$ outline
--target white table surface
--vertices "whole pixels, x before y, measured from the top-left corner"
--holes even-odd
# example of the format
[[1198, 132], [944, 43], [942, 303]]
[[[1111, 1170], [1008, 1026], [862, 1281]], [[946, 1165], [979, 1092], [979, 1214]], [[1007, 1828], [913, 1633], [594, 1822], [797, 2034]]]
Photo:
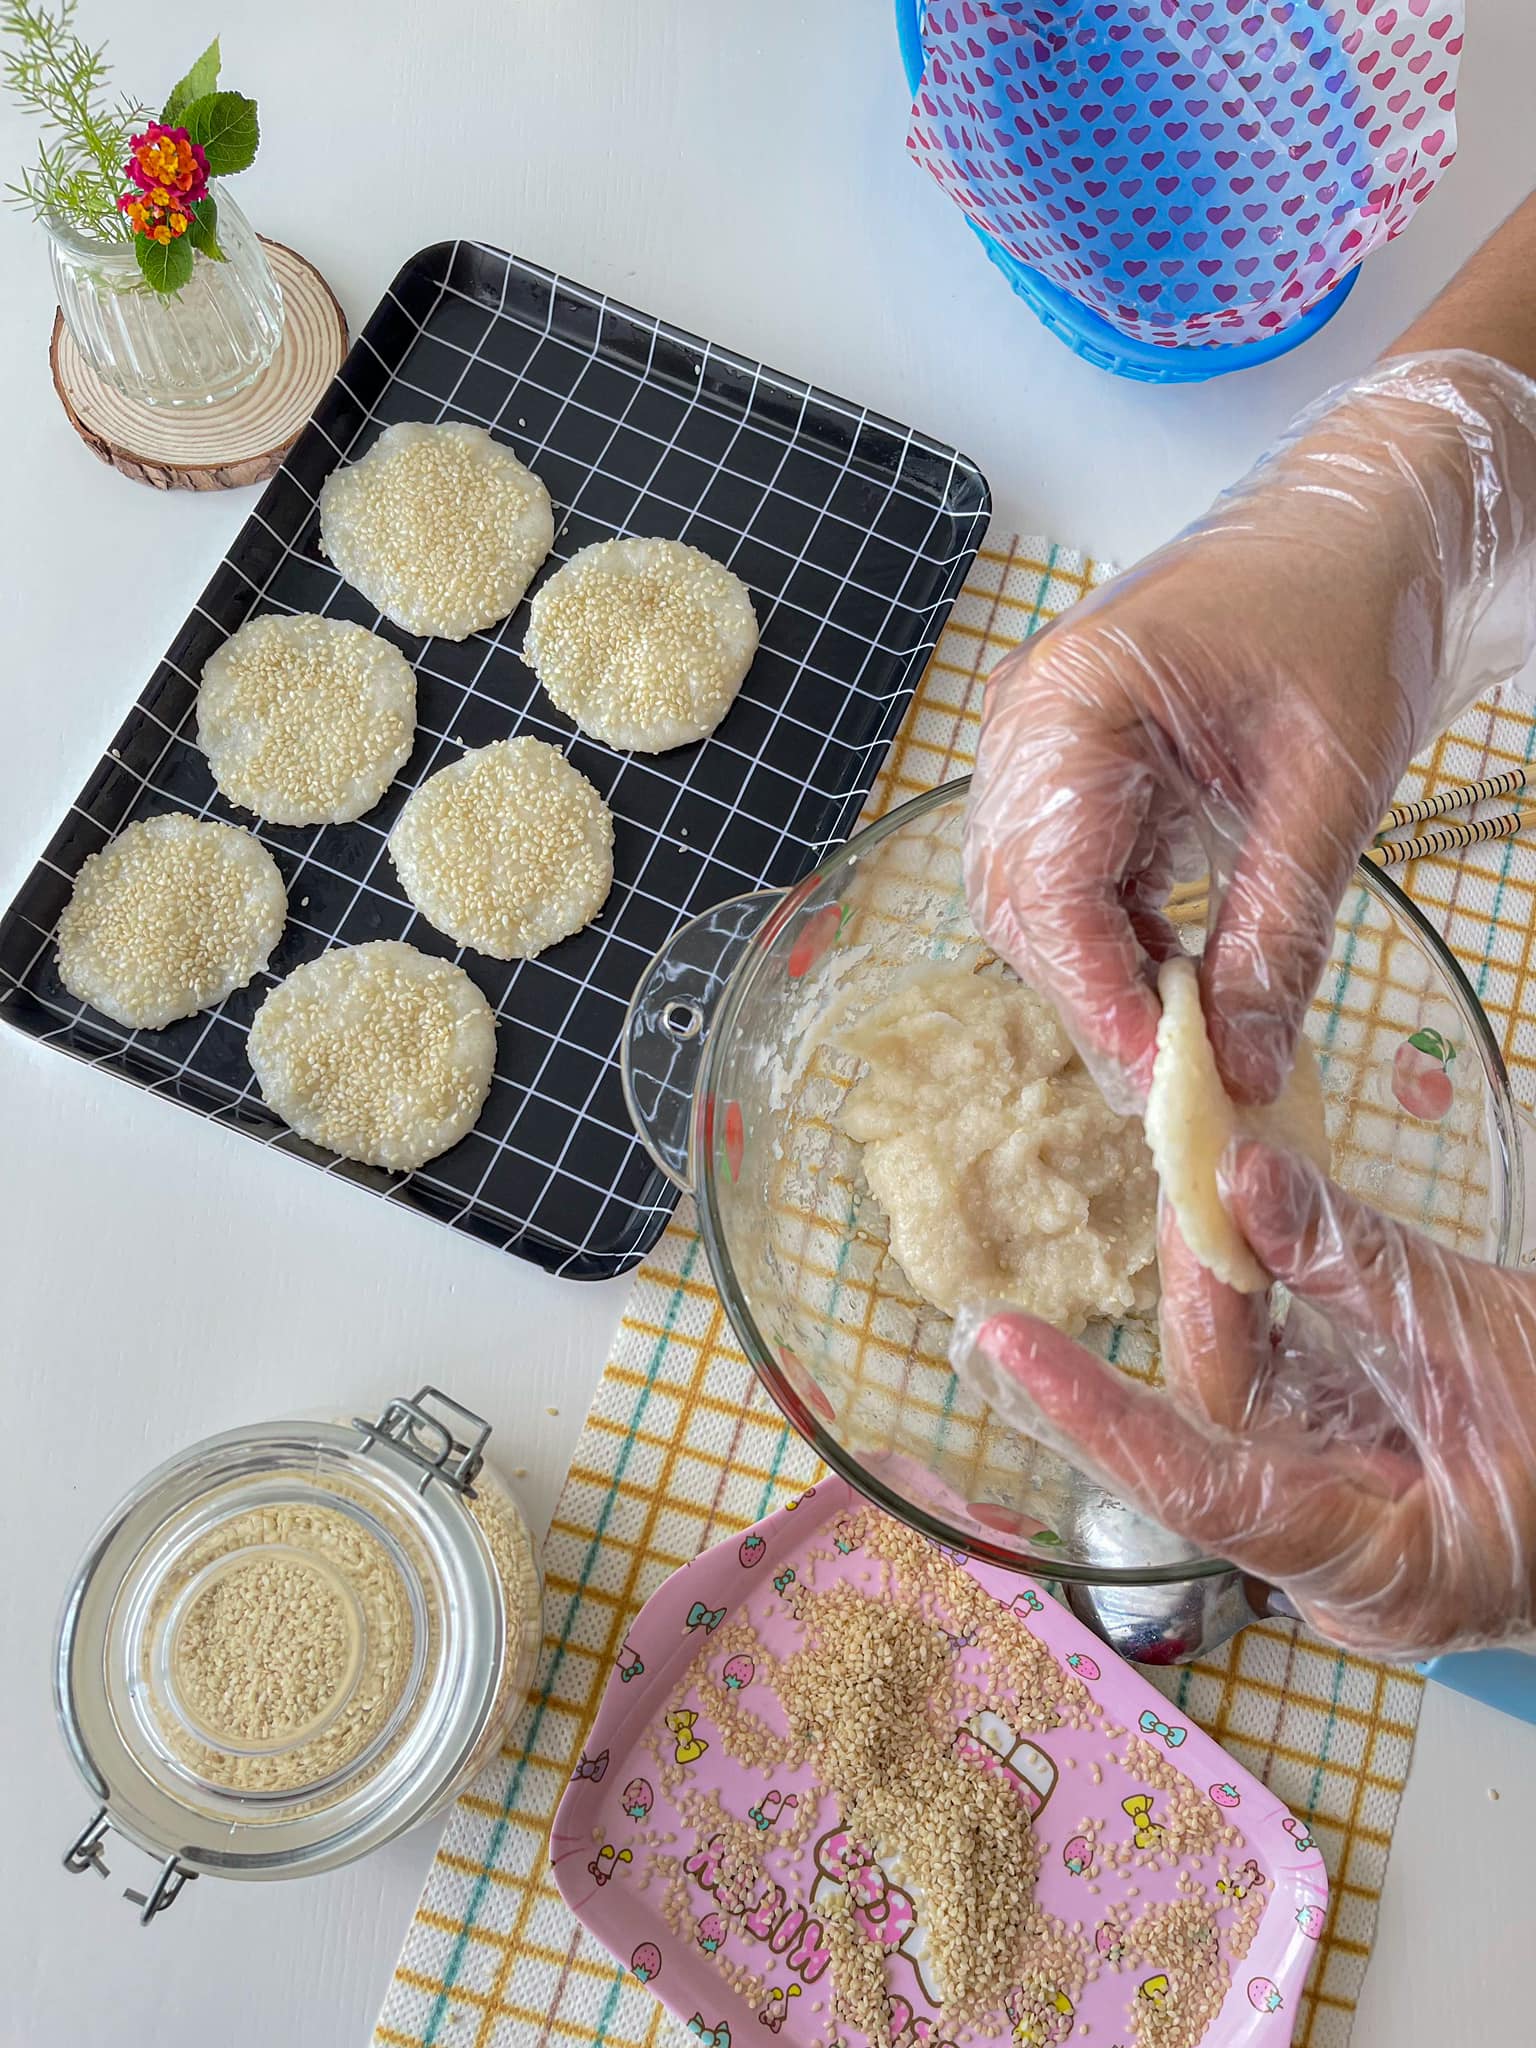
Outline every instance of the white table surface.
[[[1299, 354], [1235, 380], [1171, 391], [1118, 382], [1087, 368], [1036, 327], [902, 148], [904, 103], [887, 0], [368, 0], [225, 0], [213, 15], [146, 14], [122, 0], [81, 0], [84, 31], [113, 40], [124, 83], [156, 95], [205, 32], [221, 31], [229, 83], [259, 96], [267, 141], [239, 196], [259, 227], [317, 260], [357, 326], [416, 248], [453, 234], [486, 238], [958, 443], [989, 472], [1002, 519], [1129, 561], [1197, 512], [1306, 398], [1366, 362], [1527, 188], [1535, 26], [1527, 0], [1476, 0], [1461, 86], [1462, 157], [1409, 236], [1374, 261], [1340, 317]], [[333, 1877], [286, 1885], [199, 1884], [148, 1933], [111, 1886], [63, 1874], [58, 1856], [91, 1807], [53, 1728], [47, 1668], [57, 1604], [78, 1552], [107, 1506], [156, 1459], [205, 1432], [323, 1402], [366, 1406], [430, 1376], [491, 1417], [538, 1524], [548, 1518], [626, 1288], [570, 1284], [373, 1200], [9, 1032], [0, 1032], [0, 1303], [9, 1443], [0, 1596], [1, 2043], [150, 2048], [362, 2048], [434, 1846], [428, 1829]], [[12, 894], [253, 502], [255, 493], [157, 496], [110, 473], [76, 442], [52, 396], [45, 359], [52, 300], [42, 235], [10, 215], [0, 222], [0, 372], [9, 404], [0, 480], [0, 903]], [[1536, 1833], [1536, 1731], [1431, 1689], [1399, 1827], [1357, 2048], [1433, 2048], [1477, 2036], [1485, 2048], [1530, 2041], [1530, 1856]], [[32, 145], [10, 111], [0, 115], [0, 178]]]

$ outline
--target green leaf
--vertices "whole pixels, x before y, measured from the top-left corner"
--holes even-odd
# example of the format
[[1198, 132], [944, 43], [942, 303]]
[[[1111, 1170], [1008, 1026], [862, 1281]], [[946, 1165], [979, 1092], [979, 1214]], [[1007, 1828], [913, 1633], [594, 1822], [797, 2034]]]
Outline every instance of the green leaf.
[[163, 294], [171, 294], [181, 289], [190, 279], [194, 265], [193, 250], [186, 234], [163, 245], [144, 236], [135, 236], [135, 253], [142, 274], [151, 288]]
[[1455, 1056], [1455, 1048], [1436, 1030], [1426, 1027], [1412, 1034], [1406, 1042], [1427, 1056], [1436, 1059], [1445, 1067]]
[[183, 109], [182, 122], [192, 140], [204, 149], [210, 177], [231, 175], [245, 169], [256, 155], [259, 133], [256, 102], [235, 92], [217, 92], [198, 99]]
[[159, 118], [166, 126], [183, 126], [185, 112], [194, 102], [214, 93], [217, 86], [220, 64], [219, 42], [216, 37], [180, 81], [172, 88]]
[[212, 260], [222, 262], [227, 260], [217, 239], [217, 209], [215, 200], [211, 194], [193, 205], [191, 209], [192, 219], [185, 238], [194, 248]]

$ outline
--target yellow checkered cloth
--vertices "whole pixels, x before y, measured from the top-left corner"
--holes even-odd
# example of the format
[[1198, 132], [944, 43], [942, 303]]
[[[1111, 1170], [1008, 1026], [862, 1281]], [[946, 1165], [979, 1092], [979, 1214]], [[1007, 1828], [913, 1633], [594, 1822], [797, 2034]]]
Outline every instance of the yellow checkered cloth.
[[[458, 1802], [448, 1823], [373, 2038], [392, 2048], [697, 2048], [692, 2036], [576, 1922], [557, 1894], [546, 1863], [550, 1824], [633, 1615], [665, 1578], [707, 1546], [743, 1529], [815, 1481], [818, 1463], [765, 1396], [733, 1339], [687, 1203], [637, 1277], [615, 1347], [590, 1410], [546, 1544], [545, 1646], [534, 1699], [499, 1758]], [[1333, 1905], [1293, 2037], [1304, 2048], [1345, 2048], [1366, 1967], [1398, 1806], [1411, 1761], [1423, 1681], [1413, 1673], [1341, 1654], [1286, 1625], [1251, 1626], [1211, 1660], [1166, 1675], [1165, 1690], [1310, 1825], [1330, 1871]], [[1038, 540], [988, 536], [867, 807], [871, 817], [970, 768], [984, 676], [1002, 653], [1108, 575], [1092, 560]], [[1524, 1016], [1536, 906], [1536, 855], [1514, 840], [1395, 871], [1446, 932], [1495, 1025], [1522, 1100], [1536, 1092], [1536, 1005]], [[1536, 731], [1527, 713], [1486, 704], [1469, 714], [1416, 765], [1405, 787], [1414, 796], [1531, 760]]]

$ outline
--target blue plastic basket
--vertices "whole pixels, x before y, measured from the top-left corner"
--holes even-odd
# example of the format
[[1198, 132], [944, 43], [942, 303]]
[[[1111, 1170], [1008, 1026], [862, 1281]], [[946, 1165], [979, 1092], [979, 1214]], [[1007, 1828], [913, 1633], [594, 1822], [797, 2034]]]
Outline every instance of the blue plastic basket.
[[[1258, 366], [1293, 350], [1323, 326], [1340, 307], [1356, 282], [1358, 270], [1352, 271], [1319, 302], [1275, 336], [1238, 343], [1214, 343], [1193, 347], [1162, 346], [1124, 335], [1094, 311], [1020, 261], [973, 222], [968, 222], [989, 258], [1044, 325], [1079, 356], [1098, 367], [1125, 378], [1152, 383], [1192, 383]], [[922, 0], [896, 0], [897, 34], [909, 89], [915, 96], [922, 79], [924, 59], [920, 28]]]

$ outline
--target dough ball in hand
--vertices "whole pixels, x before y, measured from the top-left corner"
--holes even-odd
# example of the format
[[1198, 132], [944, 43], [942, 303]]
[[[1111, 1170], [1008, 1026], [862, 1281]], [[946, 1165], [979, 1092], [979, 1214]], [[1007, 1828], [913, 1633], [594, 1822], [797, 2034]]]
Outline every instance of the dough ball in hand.
[[82, 866], [58, 926], [58, 970], [68, 992], [122, 1025], [155, 1030], [218, 1003], [265, 968], [288, 916], [285, 887], [271, 854], [249, 833], [229, 825], [170, 812], [129, 826]]
[[734, 701], [758, 647], [758, 624], [745, 584], [715, 559], [681, 542], [625, 537], [587, 546], [549, 579], [532, 600], [523, 654], [553, 702], [585, 733], [617, 749], [651, 754], [696, 742], [714, 731]]

